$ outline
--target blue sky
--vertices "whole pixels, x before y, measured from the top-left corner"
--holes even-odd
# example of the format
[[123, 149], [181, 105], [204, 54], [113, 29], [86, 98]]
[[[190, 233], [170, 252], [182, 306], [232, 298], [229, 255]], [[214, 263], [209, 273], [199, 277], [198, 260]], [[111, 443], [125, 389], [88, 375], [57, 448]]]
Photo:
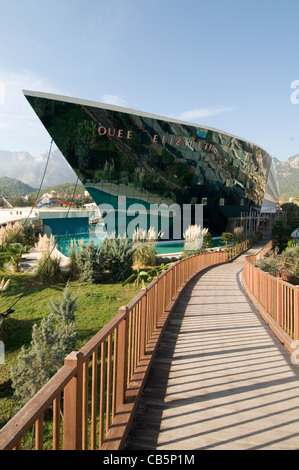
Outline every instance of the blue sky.
[[297, 80], [299, 85], [298, 29], [299, 0], [183, 0], [108, 0], [50, 0], [2, 0], [0, 8], [0, 150], [27, 151], [35, 157], [49, 149], [50, 138], [22, 94], [22, 89], [50, 92], [121, 105], [146, 112], [173, 117], [220, 129], [258, 144], [282, 161], [299, 152], [299, 104], [291, 103], [292, 83]]

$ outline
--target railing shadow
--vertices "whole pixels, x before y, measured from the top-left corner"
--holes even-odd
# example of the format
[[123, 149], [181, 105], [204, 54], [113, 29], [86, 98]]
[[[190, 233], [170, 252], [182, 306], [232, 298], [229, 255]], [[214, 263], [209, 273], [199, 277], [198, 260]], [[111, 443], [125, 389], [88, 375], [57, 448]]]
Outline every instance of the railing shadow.
[[[150, 422], [151, 434], [150, 443], [143, 442], [143, 449], [156, 449], [164, 407], [162, 403], [165, 397], [170, 373], [171, 363], [188, 303], [192, 296], [194, 288], [201, 277], [215, 267], [211, 266], [196, 274], [189, 282], [185, 289], [183, 299], [178, 301], [176, 308], [168, 322], [168, 324], [156, 353], [141, 399], [130, 430], [124, 450], [140, 450], [140, 446], [136, 448], [134, 444], [142, 429], [144, 421]], [[146, 404], [151, 402], [153, 406], [149, 407]]]
[[[242, 439], [253, 440], [252, 448], [263, 448], [263, 444], [254, 443], [255, 437], [264, 432], [275, 433], [282, 425], [275, 423], [263, 430], [262, 425], [264, 419], [279, 419], [282, 406], [290, 416], [297, 409], [292, 401], [288, 405], [288, 398], [280, 396], [279, 388], [295, 396], [298, 384], [298, 370], [288, 363], [286, 355], [279, 353], [271, 359], [273, 345], [281, 346], [277, 339], [268, 328], [246, 295], [241, 280], [242, 264], [235, 274], [235, 280], [241, 295], [243, 294], [243, 309], [234, 315], [245, 316], [250, 311], [255, 324], [247, 327], [255, 340], [255, 345], [247, 346], [242, 344], [243, 338], [239, 339], [239, 348], [237, 342], [231, 346], [229, 336], [230, 330], [236, 330], [235, 326], [218, 325], [220, 313], [212, 329], [210, 324], [208, 333], [215, 333], [217, 328], [228, 333], [228, 348], [208, 353], [192, 351], [196, 346], [196, 342], [191, 344], [187, 339], [184, 345], [181, 338], [179, 351], [174, 356], [188, 304], [194, 293], [195, 286], [203, 275], [216, 268], [213, 266], [195, 276], [188, 284], [169, 321], [158, 349], [126, 443], [125, 450], [151, 450], [160, 448], [159, 438], [165, 431], [165, 421], [168, 421], [167, 430], [173, 430], [172, 438], [163, 441], [165, 446], [180, 446], [183, 439], [179, 436], [186, 426], [184, 419], [189, 417], [194, 427], [198, 424], [196, 414], [201, 414], [196, 409], [204, 404], [205, 410], [214, 413], [203, 416], [199, 426], [188, 438], [204, 442], [206, 437], [204, 426], [216, 423], [217, 408], [224, 405], [213, 405], [223, 394], [222, 390], [209, 390], [209, 385], [203, 383], [205, 379], [199, 377], [193, 359], [207, 355], [216, 363], [224, 354], [232, 354], [231, 361], [224, 370], [219, 372], [220, 376], [227, 378], [238, 366], [237, 361], [244, 367], [244, 356], [257, 370], [252, 380], [248, 382], [244, 371], [240, 368], [240, 375], [244, 374], [244, 378], [240, 378], [237, 384], [229, 390], [229, 398], [226, 403], [228, 407], [218, 408], [218, 416], [223, 419], [232, 418], [232, 422], [211, 430], [211, 434], [219, 431], [223, 432], [223, 441], [211, 444], [211, 448], [233, 445], [238, 439], [229, 435], [232, 429], [234, 433], [241, 424]], [[179, 380], [179, 385], [186, 388], [185, 397], [180, 388], [176, 390], [171, 369], [172, 361], [180, 361], [180, 350], [186, 360], [190, 361], [189, 367], [182, 362], [180, 370], [176, 369], [176, 376]], [[247, 395], [257, 395], [259, 399], [264, 399], [265, 405], [258, 402], [252, 405]], [[276, 445], [285, 440], [283, 436], [273, 436], [268, 445]], [[198, 395], [191, 393], [198, 383], [202, 383]], [[168, 413], [161, 428], [164, 412], [169, 410], [171, 406], [173, 413]], [[290, 419], [286, 422], [290, 427], [296, 424], [296, 418]], [[242, 406], [242, 418], [239, 423], [238, 405]], [[265, 334], [270, 337], [269, 344], [263, 344]], [[182, 336], [195, 333], [194, 327], [191, 331], [184, 331]], [[281, 375], [281, 369], [287, 365], [288, 372]], [[266, 407], [270, 405], [274, 407], [270, 412]], [[248, 418], [246, 413], [256, 413]], [[228, 408], [236, 404], [236, 410]], [[239, 326], [240, 333], [245, 327]], [[226, 315], [232, 314], [228, 308]], [[206, 448], [204, 444], [197, 448]], [[168, 398], [171, 394], [171, 404]], [[294, 433], [290, 438], [298, 435]], [[260, 248], [265, 244], [260, 244]]]

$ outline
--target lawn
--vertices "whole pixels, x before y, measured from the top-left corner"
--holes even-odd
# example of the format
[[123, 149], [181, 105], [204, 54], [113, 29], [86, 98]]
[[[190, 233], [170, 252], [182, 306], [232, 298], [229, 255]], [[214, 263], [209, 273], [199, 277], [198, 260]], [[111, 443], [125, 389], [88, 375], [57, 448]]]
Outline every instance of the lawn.
[[[33, 276], [28, 274], [12, 274], [1, 270], [0, 277], [10, 278], [9, 286], [0, 299], [0, 313], [4, 312], [9, 307], [18, 299], [14, 307], [14, 312], [4, 321], [1, 338], [5, 346], [5, 363], [0, 365], [0, 428], [18, 411], [18, 405], [12, 400], [12, 391], [10, 380], [10, 367], [15, 362], [22, 345], [30, 345], [32, 328], [35, 323], [39, 324], [42, 319], [50, 313], [48, 306], [51, 299], [57, 301], [62, 294], [64, 288], [64, 284], [46, 286], [37, 281], [33, 281]], [[75, 313], [79, 336], [77, 346], [78, 350], [91, 338], [112, 318], [117, 314], [119, 307], [126, 305], [141, 289], [131, 284], [124, 285], [107, 283], [97, 284], [74, 282], [69, 284], [74, 297], [78, 292], [78, 307]], [[25, 290], [25, 295], [21, 297]]]

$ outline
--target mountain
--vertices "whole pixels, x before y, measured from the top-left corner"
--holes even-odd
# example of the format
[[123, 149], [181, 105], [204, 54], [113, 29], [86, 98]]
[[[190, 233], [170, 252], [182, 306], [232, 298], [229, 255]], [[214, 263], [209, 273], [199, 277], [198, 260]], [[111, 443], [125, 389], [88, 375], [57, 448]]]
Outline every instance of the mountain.
[[[65, 194], [72, 195], [75, 190], [75, 194], [80, 195], [78, 194], [83, 195], [85, 191], [85, 187], [80, 183], [77, 184], [77, 186], [73, 183], [61, 183], [61, 184], [48, 187], [42, 189], [41, 193], [50, 193], [54, 191], [61, 195], [61, 194]], [[38, 191], [33, 190], [35, 191], [31, 193], [31, 196], [36, 197], [38, 196]]]
[[[0, 177], [8, 177], [17, 179], [33, 188], [39, 188], [47, 161], [48, 151], [39, 156], [34, 158], [27, 152], [11, 152], [0, 150]], [[284, 161], [274, 159], [277, 176], [281, 195], [284, 194], [287, 198], [297, 196], [299, 196], [299, 153]], [[52, 150], [50, 157], [48, 166], [43, 183], [42, 188], [53, 186], [64, 183], [72, 183], [76, 182], [76, 175], [59, 150]]]
[[14, 178], [6, 177], [0, 177], [0, 195], [3, 196], [11, 196], [13, 197], [24, 196], [31, 193], [35, 191], [35, 189], [28, 185], [23, 183], [20, 181]]
[[285, 195], [287, 198], [299, 196], [299, 154], [290, 157], [284, 162], [274, 159], [277, 176], [280, 191], [280, 195]]
[[[8, 177], [18, 179], [23, 183], [38, 189], [41, 183], [46, 165], [48, 155], [48, 151], [35, 158], [27, 152], [12, 152], [0, 150], [0, 177]], [[48, 166], [42, 187], [46, 187], [68, 182], [69, 183], [76, 182], [77, 177], [72, 169], [59, 150], [52, 150], [49, 160]]]

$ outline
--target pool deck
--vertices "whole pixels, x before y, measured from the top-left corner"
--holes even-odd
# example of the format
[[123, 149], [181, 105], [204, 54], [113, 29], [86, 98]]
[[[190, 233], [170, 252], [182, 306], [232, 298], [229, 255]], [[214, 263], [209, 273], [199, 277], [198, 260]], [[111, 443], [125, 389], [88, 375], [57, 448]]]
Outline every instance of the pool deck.
[[[37, 250], [36, 248], [32, 248], [29, 253], [23, 255], [22, 260], [19, 264], [20, 264], [20, 268], [26, 272], [30, 272], [31, 273], [35, 272], [39, 261], [45, 253], [42, 252]], [[63, 268], [67, 267], [69, 263], [69, 258], [64, 255], [56, 248], [53, 251], [53, 256], [59, 257], [60, 261], [60, 266]]]

